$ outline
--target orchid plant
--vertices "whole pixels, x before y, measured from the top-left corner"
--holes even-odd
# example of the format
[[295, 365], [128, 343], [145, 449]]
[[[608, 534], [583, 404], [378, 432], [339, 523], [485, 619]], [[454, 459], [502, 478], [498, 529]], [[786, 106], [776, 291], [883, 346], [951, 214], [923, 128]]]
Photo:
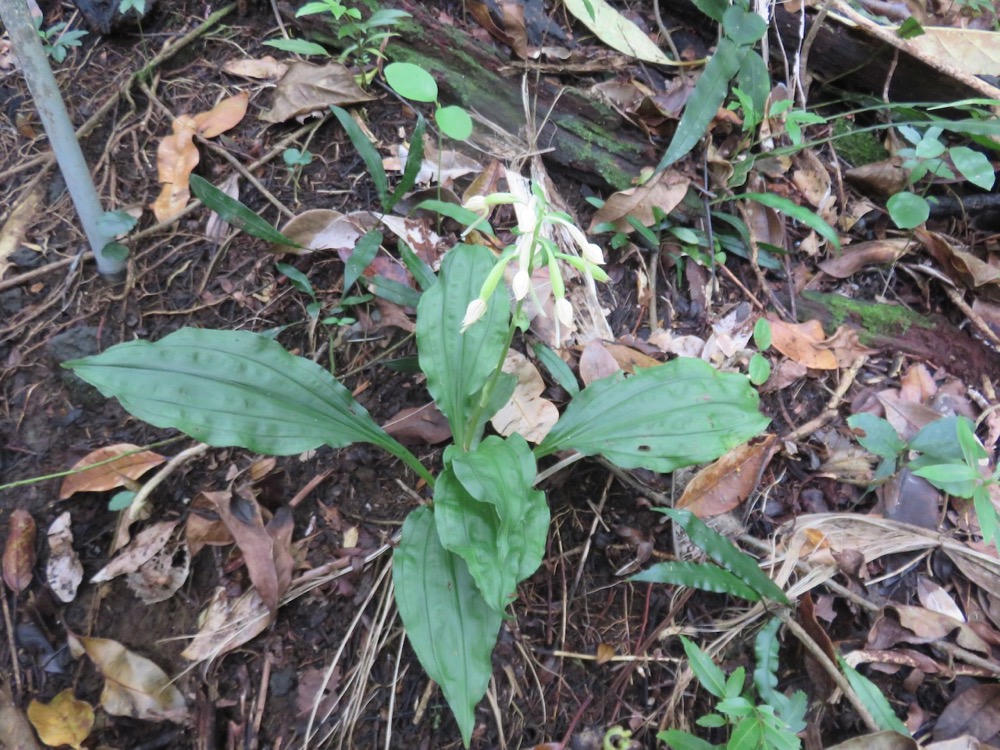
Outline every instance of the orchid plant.
[[[537, 186], [524, 194], [498, 193], [471, 199], [465, 207], [479, 214], [474, 226], [487, 222], [494, 206], [512, 205], [518, 219], [514, 242], [497, 255], [482, 245], [459, 244], [445, 254], [438, 275], [420, 273], [424, 287], [417, 306], [416, 341], [428, 392], [450, 425], [454, 442], [443, 453], [442, 470], [435, 476], [414, 454], [379, 427], [360, 403], [321, 365], [291, 354], [269, 337], [245, 331], [182, 329], [155, 343], [134, 340], [65, 365], [137, 416], [159, 427], [176, 428], [211, 446], [240, 446], [259, 453], [290, 456], [325, 445], [337, 448], [356, 442], [372, 443], [398, 458], [424, 482], [430, 497], [408, 514], [392, 559], [395, 600], [410, 643], [428, 675], [441, 687], [468, 747], [476, 722], [476, 710], [492, 674], [491, 653], [504, 619], [510, 616], [518, 584], [536, 572], [543, 559], [550, 515], [545, 492], [537, 488], [538, 462], [558, 454], [563, 457], [600, 455], [623, 468], [642, 467], [661, 472], [711, 460], [762, 431], [768, 421], [759, 412], [757, 395], [744, 375], [718, 372], [702, 360], [682, 358], [626, 376], [620, 372], [577, 391], [550, 432], [534, 447], [521, 434], [486, 434], [488, 420], [512, 398], [516, 379], [501, 368], [523, 322], [522, 303], [534, 293], [532, 272], [547, 267], [557, 321], [568, 328], [573, 322], [573, 309], [565, 294], [564, 263], [581, 271], [588, 283], [607, 280], [601, 252], [564, 212], [552, 211]], [[562, 250], [545, 229], [565, 226], [580, 255]], [[508, 265], [517, 262], [510, 292], [502, 281]]]

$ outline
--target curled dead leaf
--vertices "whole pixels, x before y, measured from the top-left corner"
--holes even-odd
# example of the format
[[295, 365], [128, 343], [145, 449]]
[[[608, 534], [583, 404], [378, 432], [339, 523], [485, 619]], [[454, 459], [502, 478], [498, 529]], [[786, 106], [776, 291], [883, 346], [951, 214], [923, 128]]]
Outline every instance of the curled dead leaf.
[[514, 375], [517, 380], [511, 399], [503, 406], [491, 420], [493, 426], [502, 436], [508, 436], [516, 432], [522, 435], [528, 442], [540, 443], [555, 424], [559, 417], [558, 409], [552, 402], [542, 397], [545, 385], [537, 369], [522, 353], [510, 349], [503, 365], [503, 371]]
[[[139, 447], [131, 444], [123, 443], [96, 449], [75, 463], [71, 470], [75, 472], [65, 478], [60, 489], [59, 499], [64, 500], [78, 492], [101, 492], [125, 486], [131, 481], [137, 480], [148, 471], [166, 461], [165, 457], [152, 451], [141, 451]], [[84, 468], [98, 463], [102, 465], [89, 469]]]
[[2, 560], [2, 572], [4, 582], [15, 594], [19, 594], [29, 586], [32, 579], [35, 559], [36, 524], [30, 513], [23, 509], [17, 508], [11, 513], [8, 525], [8, 532]]
[[758, 485], [761, 475], [780, 446], [776, 436], [768, 434], [730, 450], [716, 461], [700, 470], [686, 486], [682, 496], [676, 504], [676, 508], [687, 510], [702, 518], [718, 515], [734, 509], [744, 502]]

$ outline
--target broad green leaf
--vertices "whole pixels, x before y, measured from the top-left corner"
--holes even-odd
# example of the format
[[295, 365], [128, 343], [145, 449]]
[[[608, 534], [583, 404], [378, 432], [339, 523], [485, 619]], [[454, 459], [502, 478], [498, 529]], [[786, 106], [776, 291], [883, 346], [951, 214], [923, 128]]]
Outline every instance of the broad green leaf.
[[[906, 444], [899, 436], [894, 427], [886, 420], [869, 413], [859, 413], [848, 418], [848, 424], [855, 433], [856, 440], [868, 451], [883, 458], [895, 460], [906, 448]], [[858, 430], [864, 434], [857, 434]]]
[[[753, 49], [748, 49], [744, 51], [735, 84], [749, 97], [752, 104], [752, 116], [755, 123], [759, 123], [763, 119], [764, 111], [771, 86], [769, 72], [766, 64], [759, 53]], [[760, 18], [755, 12], [753, 15]]]
[[572, 396], [576, 395], [580, 390], [576, 377], [567, 363], [563, 360], [550, 348], [539, 342], [535, 342], [532, 346], [535, 355], [560, 387]]
[[503, 616], [489, 606], [479, 592], [462, 559], [444, 549], [439, 540], [433, 511], [423, 506], [411, 512], [403, 526], [401, 542], [393, 554], [393, 579], [397, 606], [410, 643], [428, 676], [439, 685], [458, 723], [464, 743], [468, 748], [475, 725], [475, 707], [486, 692], [492, 671], [491, 656]]
[[344, 294], [351, 288], [364, 271], [371, 263], [375, 257], [383, 240], [383, 234], [377, 230], [371, 230], [359, 239], [345, 265], [343, 289]]
[[447, 136], [456, 140], [463, 141], [471, 136], [473, 129], [473, 122], [468, 113], [461, 107], [454, 105], [438, 108], [434, 114], [435, 120], [442, 133]]
[[763, 746], [763, 727], [756, 716], [748, 716], [739, 722], [734, 729], [726, 746], [726, 750], [760, 750]]
[[970, 466], [977, 466], [981, 460], [989, 457], [987, 452], [976, 436], [971, 423], [968, 419], [959, 417], [957, 424], [957, 438], [960, 445], [966, 463]]
[[299, 39], [278, 39], [266, 41], [262, 44], [290, 53], [304, 55], [313, 55], [329, 57], [330, 53], [325, 48], [319, 44], [305, 40]]
[[693, 0], [695, 6], [703, 13], [716, 22], [721, 24], [725, 12], [730, 6], [728, 0]]
[[[733, 696], [728, 695], [731, 688], [729, 680], [727, 680], [726, 687], [726, 697], [716, 704], [716, 709], [722, 713], [729, 716], [738, 718], [748, 716], [753, 712], [754, 706], [745, 698], [739, 695]], [[744, 671], [742, 676], [745, 681], [745, 670], [741, 666], [738, 671]]]
[[382, 162], [382, 157], [365, 134], [347, 111], [332, 104], [330, 109], [337, 118], [364, 162], [366, 169], [374, 184], [381, 205], [384, 211], [388, 212], [390, 198], [388, 188], [388, 180]]
[[190, 178], [190, 187], [195, 196], [207, 207], [219, 215], [224, 221], [253, 236], [271, 243], [299, 248], [302, 246], [285, 236], [246, 206], [239, 201], [232, 198], [199, 176], [192, 174]]
[[673, 561], [656, 564], [630, 578], [634, 582], [662, 583], [689, 587], [704, 591], [729, 594], [753, 602], [759, 601], [761, 597], [757, 592], [731, 573], [714, 565], [683, 561]]
[[123, 490], [113, 495], [108, 504], [108, 510], [114, 512], [123, 510], [132, 504], [138, 492], [127, 490]]
[[767, 30], [767, 23], [762, 16], [751, 10], [741, 3], [734, 3], [723, 13], [722, 26], [724, 35], [729, 39], [742, 47], [754, 45], [763, 37]]
[[417, 122], [410, 140], [410, 144], [405, 165], [400, 181], [386, 201], [385, 210], [390, 211], [398, 202], [414, 185], [423, 163], [424, 149], [424, 136], [426, 129], [426, 122], [423, 116], [418, 113]]
[[723, 698], [725, 694], [726, 681], [724, 673], [703, 650], [685, 636], [681, 635], [680, 639], [689, 662], [690, 667], [702, 686], [710, 693], [717, 698]]
[[124, 210], [119, 209], [105, 212], [98, 218], [97, 223], [98, 228], [107, 235], [114, 236], [124, 234], [132, 230], [135, 226], [137, 222], [136, 218]]
[[691, 358], [679, 358], [658, 366], [637, 369], [635, 375], [625, 378], [621, 373], [596, 381], [575, 396], [558, 422], [535, 451], [538, 458], [562, 450], [574, 449], [585, 455], [600, 454], [623, 468], [642, 467], [666, 473], [684, 466], [709, 462], [761, 432], [770, 421], [758, 411], [758, 396], [744, 375], [718, 372], [706, 362]]
[[[740, 666], [730, 674], [726, 681], [725, 696], [727, 700], [741, 697], [745, 686], [746, 671], [744, 667]], [[716, 706], [716, 710], [724, 711], [731, 714], [734, 713], [721, 703]], [[747, 699], [742, 699], [745, 703]]]
[[405, 62], [395, 62], [385, 66], [384, 73], [388, 85], [401, 96], [412, 101], [434, 103], [438, 97], [438, 88], [435, 80], [428, 72], [418, 65]]
[[912, 229], [921, 225], [929, 218], [930, 208], [926, 199], [911, 192], [904, 191], [895, 194], [887, 200], [886, 207], [894, 223], [901, 229]]
[[955, 416], [951, 416], [938, 419], [924, 426], [909, 443], [909, 448], [934, 459], [934, 463], [949, 462], [957, 462], [963, 460], [963, 452], [957, 436], [957, 424], [959, 417]]
[[754, 201], [783, 213], [812, 229], [839, 250], [841, 246], [840, 241], [836, 232], [830, 225], [811, 209], [800, 205], [785, 197], [768, 193], [745, 193], [736, 197]]
[[451, 464], [439, 475], [434, 494], [436, 523], [442, 544], [467, 562], [468, 568], [485, 600], [500, 613], [512, 601], [517, 583], [534, 573], [542, 562], [549, 521], [549, 512], [544, 493], [531, 488], [537, 471], [529, 445], [517, 434], [505, 439], [490, 435], [471, 453], [452, 448], [446, 452], [445, 461]]
[[936, 487], [954, 496], [965, 498], [972, 497], [977, 484], [982, 481], [983, 477], [978, 470], [965, 464], [935, 464], [913, 469], [913, 474], [923, 478]]
[[704, 551], [708, 557], [748, 585], [752, 589], [762, 596], [786, 605], [791, 603], [785, 594], [760, 568], [755, 559], [736, 548], [732, 542], [712, 529], [690, 512], [671, 508], [654, 508], [658, 511], [667, 514], [686, 532], [691, 542]]
[[65, 367], [100, 390], [105, 396], [118, 398], [125, 410], [159, 428], [174, 428], [213, 446], [239, 446], [263, 454], [290, 455], [326, 445], [338, 448], [356, 442], [370, 442], [399, 457], [409, 452], [376, 425], [367, 412], [329, 372], [314, 362], [294, 356], [268, 337], [248, 332], [184, 328], [155, 343], [140, 340], [119, 344], [98, 355], [64, 363]]
[[753, 339], [755, 344], [758, 348], [762, 352], [770, 348], [772, 341], [772, 330], [769, 322], [766, 317], [760, 317], [756, 322], [753, 331]]
[[995, 173], [990, 161], [984, 154], [964, 146], [950, 148], [949, 153], [957, 170], [969, 181], [985, 190], [992, 190], [995, 183]]
[[876, 685], [848, 664], [843, 658], [838, 655], [838, 662], [849, 683], [862, 702], [869, 710], [879, 728], [884, 731], [894, 731], [907, 737], [912, 736], [905, 725], [896, 715], [886, 698]]
[[666, 743], [673, 750], [715, 750], [716, 746], [689, 733], [681, 730], [671, 729], [657, 734], [657, 740]]
[[[467, 427], [481, 390], [503, 355], [510, 314], [506, 291], [498, 287], [490, 297], [486, 314], [462, 334], [461, 327], [468, 304], [478, 296], [482, 284], [495, 263], [492, 253], [484, 247], [460, 245], [445, 254], [438, 282], [422, 294], [418, 307], [416, 334], [421, 367], [427, 377], [427, 388], [439, 409], [448, 419], [456, 444], [465, 446]], [[472, 444], [479, 438], [477, 434], [468, 436]]]
[[744, 50], [728, 38], [723, 38], [719, 43], [714, 54], [705, 67], [688, 101], [671, 143], [657, 167], [657, 171], [661, 171], [685, 156], [706, 133], [709, 126], [726, 98], [729, 88], [729, 83], [738, 71]]

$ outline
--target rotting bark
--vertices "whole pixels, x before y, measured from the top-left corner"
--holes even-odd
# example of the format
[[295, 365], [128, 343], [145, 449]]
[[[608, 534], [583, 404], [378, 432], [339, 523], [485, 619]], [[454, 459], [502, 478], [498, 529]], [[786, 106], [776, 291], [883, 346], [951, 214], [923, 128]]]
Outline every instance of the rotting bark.
[[655, 165], [659, 151], [638, 128], [627, 123], [614, 109], [597, 101], [585, 91], [563, 84], [552, 75], [533, 72], [530, 63], [520, 70], [504, 50], [489, 42], [485, 43], [456, 28], [445, 25], [423, 4], [411, 2], [397, 5], [414, 15], [400, 36], [393, 38], [385, 52], [389, 60], [418, 64], [432, 74], [438, 82], [442, 103], [460, 105], [523, 140], [525, 136], [525, 106], [522, 100], [522, 72], [527, 74], [530, 106], [540, 130], [534, 144], [524, 144], [527, 151], [546, 151], [544, 158], [575, 179], [594, 185], [606, 184], [616, 189], [627, 189], [643, 167]]

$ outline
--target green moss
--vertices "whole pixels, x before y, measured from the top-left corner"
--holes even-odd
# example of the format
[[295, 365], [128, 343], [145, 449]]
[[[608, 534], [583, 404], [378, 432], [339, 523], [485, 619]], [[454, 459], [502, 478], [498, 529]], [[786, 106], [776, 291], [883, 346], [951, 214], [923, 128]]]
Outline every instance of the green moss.
[[902, 306], [882, 303], [871, 303], [848, 298], [837, 294], [825, 294], [806, 291], [801, 295], [806, 299], [820, 304], [831, 313], [832, 319], [830, 326], [833, 330], [848, 321], [862, 326], [859, 338], [862, 344], [869, 345], [873, 336], [888, 337], [902, 335], [913, 325], [928, 329], [934, 328], [933, 322], [927, 318]]
[[890, 156], [873, 132], [854, 132], [854, 123], [845, 117], [837, 117], [834, 123], [833, 135], [835, 139], [834, 144], [838, 154], [849, 163], [856, 167], [885, 160]]

